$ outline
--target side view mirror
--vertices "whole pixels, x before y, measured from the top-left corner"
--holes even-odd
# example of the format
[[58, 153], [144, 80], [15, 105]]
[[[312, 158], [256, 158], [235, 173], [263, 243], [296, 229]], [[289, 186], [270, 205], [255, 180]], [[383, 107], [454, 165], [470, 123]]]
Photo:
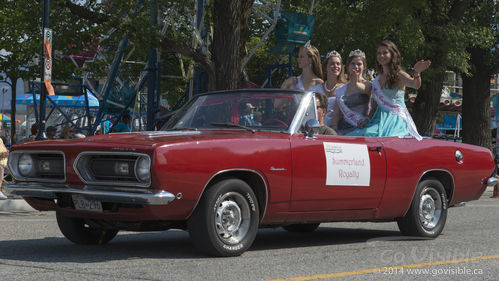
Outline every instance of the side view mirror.
[[315, 119], [309, 119], [305, 124], [305, 133], [307, 137], [313, 137], [314, 134], [317, 134], [320, 128], [320, 126], [319, 122]]

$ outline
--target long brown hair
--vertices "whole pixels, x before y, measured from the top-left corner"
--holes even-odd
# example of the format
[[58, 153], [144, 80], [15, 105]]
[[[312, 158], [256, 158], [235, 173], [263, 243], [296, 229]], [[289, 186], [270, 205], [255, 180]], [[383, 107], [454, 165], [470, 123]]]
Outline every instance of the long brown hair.
[[337, 78], [337, 83], [346, 83], [346, 80], [344, 71], [344, 67], [343, 62], [341, 57], [337, 56], [331, 56], [325, 60], [322, 65], [323, 75], [323, 80], [326, 81], [327, 79], [327, 67], [329, 60], [335, 57], [339, 58], [341, 64], [341, 68], [340, 73]]
[[[388, 40], [385, 40], [378, 44], [377, 49], [382, 46], [386, 47], [391, 54], [391, 58], [388, 69], [390, 70], [386, 73], [387, 77], [386, 85], [390, 88], [393, 88], [397, 83], [399, 79], [398, 74], [401, 69], [401, 64], [403, 59], [396, 45], [392, 41]], [[383, 73], [383, 68], [378, 62], [376, 57], [376, 66], [378, 73]]]
[[306, 50], [308, 57], [312, 59], [312, 70], [315, 75], [320, 78], [324, 77], [323, 76], [320, 59], [320, 54], [317, 48], [313, 46], [308, 47], [310, 48], [305, 48], [304, 46], [300, 46], [300, 51], [302, 48]]

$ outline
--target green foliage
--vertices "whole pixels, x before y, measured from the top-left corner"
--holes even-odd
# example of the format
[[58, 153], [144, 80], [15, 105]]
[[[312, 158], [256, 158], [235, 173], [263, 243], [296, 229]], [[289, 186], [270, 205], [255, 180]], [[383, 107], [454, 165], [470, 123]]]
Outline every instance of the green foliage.
[[[351, 50], [359, 48], [366, 52], [369, 68], [374, 68], [377, 43], [387, 38], [396, 43], [404, 57], [403, 66], [409, 70], [418, 59], [430, 58], [433, 62], [425, 77], [447, 70], [455, 70], [461, 73], [470, 73], [468, 47], [492, 48], [498, 44], [498, 33], [491, 24], [490, 18], [497, 19], [497, 1], [472, 1], [471, 8], [467, 10], [463, 21], [451, 21], [448, 14], [453, 3], [457, 1], [395, 0], [315, 0], [313, 11], [316, 21], [311, 40], [323, 55], [332, 50], [338, 50], [345, 59]], [[66, 80], [73, 73], [91, 72], [97, 78], [105, 77], [120, 41], [125, 33], [130, 34], [130, 42], [125, 51], [126, 61], [145, 62], [151, 48], [157, 46], [163, 36], [188, 45], [192, 45], [191, 17], [194, 12], [194, 1], [167, 0], [143, 1], [141, 6], [136, 0], [81, 1], [70, 1], [75, 5], [89, 13], [77, 13], [69, 8], [65, 0], [51, 0], [50, 26], [54, 31], [54, 50], [61, 54], [54, 58], [54, 80]], [[32, 78], [40, 75], [40, 66], [33, 63], [33, 58], [39, 55], [41, 48], [41, 33], [42, 1], [20, 0], [3, 0], [0, 9], [1, 48], [14, 54], [0, 60], [0, 70], [17, 71], [19, 76]], [[264, 72], [267, 65], [279, 63], [283, 56], [266, 52], [274, 45], [272, 37], [256, 51], [246, 68], [250, 80], [260, 85], [264, 83]], [[64, 55], [81, 53], [85, 47], [82, 43], [97, 38], [102, 39], [113, 28], [117, 29], [99, 44], [105, 58], [87, 65], [86, 69], [76, 68]], [[163, 76], [184, 76], [194, 64], [192, 59], [173, 53], [164, 53], [161, 57]], [[253, 13], [249, 22], [250, 29], [247, 50], [252, 50], [271, 23]], [[168, 98], [169, 104], [174, 104], [188, 85], [184, 79], [164, 78], [162, 81], [163, 94]], [[283, 0], [280, 9], [293, 12], [308, 13], [313, 0]], [[125, 63], [120, 70], [120, 76], [136, 80], [144, 65]], [[212, 16], [213, 1], [208, 1], [203, 23], [211, 41], [213, 24]], [[151, 3], [158, 5], [158, 26], [151, 25]], [[276, 87], [287, 74], [284, 70], [273, 75], [273, 83]], [[170, 23], [165, 35], [160, 35], [161, 23], [165, 19]], [[497, 48], [490, 55], [491, 64], [498, 61]], [[289, 62], [286, 57], [283, 62]], [[72, 44], [77, 46], [70, 49]]]
[[42, 48], [41, 40], [36, 40], [41, 34], [39, 27], [41, 24], [41, 18], [33, 18], [33, 14], [25, 11], [40, 9], [35, 1], [23, 0], [15, 1], [9, 0], [4, 2], [0, 8], [0, 30], [2, 30], [2, 34], [0, 34], [0, 39], [2, 43], [0, 49], [4, 50], [7, 54], [0, 58], [0, 70], [7, 73], [14, 79], [20, 77], [28, 77], [41, 68], [33, 63], [34, 55]]

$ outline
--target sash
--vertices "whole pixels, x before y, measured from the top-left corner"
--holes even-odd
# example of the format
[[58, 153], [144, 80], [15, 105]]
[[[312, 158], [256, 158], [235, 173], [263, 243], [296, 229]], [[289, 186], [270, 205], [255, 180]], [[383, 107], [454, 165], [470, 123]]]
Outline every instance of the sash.
[[338, 104], [339, 108], [343, 114], [343, 118], [346, 122], [355, 127], [357, 127], [358, 123], [366, 119], [367, 117], [360, 113], [352, 110], [344, 103], [343, 97], [349, 83], [346, 83], [346, 84], [342, 86], [336, 90], [336, 103]]
[[378, 75], [374, 81], [373, 80], [372, 87], [372, 94], [377, 104], [387, 111], [398, 116], [406, 121], [407, 127], [409, 134], [416, 138], [418, 141], [422, 139], [418, 132], [414, 122], [411, 116], [406, 107], [404, 107], [397, 103], [393, 100], [384, 95], [379, 83], [379, 77]]

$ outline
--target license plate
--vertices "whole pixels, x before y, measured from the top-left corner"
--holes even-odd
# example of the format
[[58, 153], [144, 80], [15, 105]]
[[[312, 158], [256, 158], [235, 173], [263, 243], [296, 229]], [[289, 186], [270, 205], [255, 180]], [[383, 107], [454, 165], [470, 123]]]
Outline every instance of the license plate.
[[98, 212], [102, 212], [102, 206], [100, 201], [94, 200], [89, 200], [85, 199], [82, 195], [72, 195], [72, 199], [75, 207], [75, 209], [80, 210], [91, 211]]

